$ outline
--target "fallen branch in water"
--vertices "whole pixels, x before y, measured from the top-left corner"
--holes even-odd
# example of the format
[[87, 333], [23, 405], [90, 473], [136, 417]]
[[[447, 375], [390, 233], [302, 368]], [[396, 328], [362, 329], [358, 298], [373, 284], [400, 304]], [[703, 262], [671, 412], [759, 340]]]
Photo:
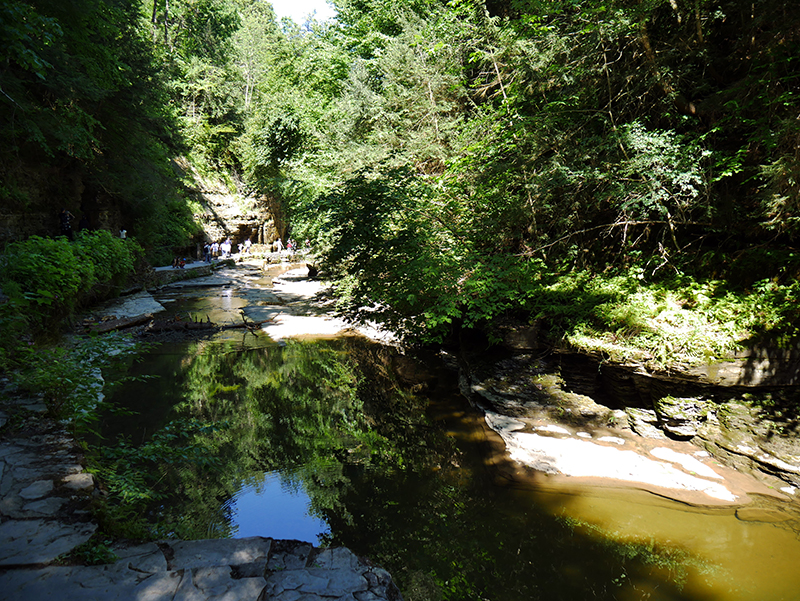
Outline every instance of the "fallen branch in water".
[[120, 330], [145, 324], [151, 321], [153, 317], [151, 313], [127, 318], [115, 318], [105, 319], [97, 323], [92, 323], [84, 320], [83, 325], [85, 331], [96, 333], [107, 333], [113, 331]]
[[234, 329], [246, 329], [255, 333], [262, 325], [273, 321], [272, 318], [257, 322], [250, 322], [242, 315], [243, 323], [236, 323], [219, 325], [211, 321], [209, 317], [204, 321], [193, 319], [189, 321], [182, 320], [176, 317], [169, 320], [155, 321], [151, 322], [144, 330], [144, 334], [168, 332], [183, 331], [221, 330]]

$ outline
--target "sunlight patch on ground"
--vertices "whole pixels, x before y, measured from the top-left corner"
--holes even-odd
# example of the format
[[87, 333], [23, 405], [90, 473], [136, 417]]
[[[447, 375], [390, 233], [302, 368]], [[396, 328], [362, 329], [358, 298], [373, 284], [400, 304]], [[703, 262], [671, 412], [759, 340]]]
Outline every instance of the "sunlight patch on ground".
[[[546, 473], [577, 477], [607, 478], [671, 489], [700, 492], [718, 501], [735, 502], [739, 498], [721, 484], [704, 479], [701, 474], [708, 477], [719, 478], [712, 470], [694, 458], [668, 449], [654, 449], [653, 455], [665, 460], [661, 461], [640, 455], [634, 451], [604, 446], [585, 439], [554, 437], [519, 431], [525, 427], [523, 422], [491, 412], [486, 412], [486, 423], [502, 437], [511, 459]], [[687, 473], [676, 467], [676, 464], [695, 473]]]

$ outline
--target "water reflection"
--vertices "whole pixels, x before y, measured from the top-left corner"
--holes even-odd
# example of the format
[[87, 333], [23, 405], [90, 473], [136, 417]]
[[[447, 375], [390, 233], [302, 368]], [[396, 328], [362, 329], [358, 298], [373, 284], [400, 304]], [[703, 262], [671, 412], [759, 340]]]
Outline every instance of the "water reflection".
[[330, 534], [328, 526], [324, 521], [310, 514], [310, 499], [302, 488], [286, 483], [279, 472], [265, 473], [260, 482], [245, 486], [237, 492], [227, 505], [230, 510], [232, 529], [236, 538], [243, 538], [257, 536], [280, 539], [299, 540], [317, 545], [322, 537]]
[[245, 350], [233, 343], [198, 343], [162, 348], [131, 370], [162, 375], [157, 381], [130, 384], [114, 400], [139, 412], [136, 416], [108, 419], [103, 426], [110, 440], [120, 433], [137, 442], [147, 441], [169, 424], [197, 425], [187, 437], [174, 437], [177, 457], [184, 453], [188, 461], [153, 462], [150, 482], [164, 497], [144, 508], [159, 519], [165, 530], [182, 537], [258, 535], [344, 545], [390, 569], [408, 601], [444, 599], [462, 600], [601, 599], [703, 600], [788, 599], [800, 588], [800, 575], [792, 567], [800, 557], [800, 546], [793, 531], [768, 524], [740, 522], [731, 511], [700, 512], [636, 491], [555, 491], [538, 489], [534, 482], [499, 480], [491, 434], [458, 393], [456, 375], [440, 367], [433, 356], [416, 361], [356, 337], [298, 342]]

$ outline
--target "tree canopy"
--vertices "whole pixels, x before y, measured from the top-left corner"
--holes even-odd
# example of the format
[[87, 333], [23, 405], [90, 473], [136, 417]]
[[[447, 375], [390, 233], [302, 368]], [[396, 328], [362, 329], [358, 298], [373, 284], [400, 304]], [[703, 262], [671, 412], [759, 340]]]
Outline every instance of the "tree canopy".
[[[794, 248], [800, 220], [797, 96], [800, 92], [797, 13], [783, 2], [699, 1], [450, 0], [334, 0], [339, 18], [327, 22], [278, 20], [269, 3], [258, 0], [82, 0], [68, 4], [41, 0], [28, 3], [5, 1], [2, 16], [0, 123], [7, 143], [0, 152], [3, 201], [21, 207], [32, 202], [25, 180], [33, 166], [51, 165], [64, 185], [74, 173], [113, 199], [147, 231], [146, 249], [192, 233], [172, 157], [185, 156], [202, 172], [223, 173], [242, 190], [284, 209], [295, 237], [315, 239], [325, 267], [354, 315], [381, 316], [406, 332], [441, 338], [454, 326], [488, 323], [502, 316], [559, 319], [548, 289], [567, 274], [631, 278], [640, 284], [686, 288], [687, 277], [712, 296], [756, 292], [770, 299], [779, 317], [762, 316], [762, 330], [775, 326], [789, 336], [798, 260]], [[606, 319], [585, 306], [569, 317], [574, 321]], [[582, 306], [579, 288], [557, 301]], [[673, 299], [681, 306], [698, 303], [687, 293]]]

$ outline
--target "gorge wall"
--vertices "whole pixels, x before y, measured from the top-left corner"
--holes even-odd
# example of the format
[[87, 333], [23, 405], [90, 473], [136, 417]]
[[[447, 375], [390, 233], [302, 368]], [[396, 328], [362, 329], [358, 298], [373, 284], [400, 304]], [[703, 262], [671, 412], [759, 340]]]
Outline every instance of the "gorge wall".
[[176, 161], [189, 176], [188, 180], [192, 182], [190, 190], [191, 204], [194, 220], [202, 230], [193, 242], [201, 246], [206, 241], [221, 241], [229, 237], [234, 245], [248, 239], [254, 244], [270, 244], [278, 238], [286, 238], [288, 226], [278, 199], [264, 195], [256, 196], [244, 193], [242, 186], [232, 182], [228, 183], [217, 177], [209, 177], [201, 175], [183, 159]]
[[[59, 214], [64, 207], [74, 215], [73, 230], [87, 229], [102, 229], [117, 233], [125, 228], [130, 236], [136, 236], [136, 220], [117, 198], [92, 181], [91, 176], [77, 164], [60, 167], [42, 164], [35, 166], [29, 163], [16, 166], [13, 178], [16, 183], [13, 195], [4, 197], [0, 207], [0, 247], [10, 242], [27, 239], [32, 236], [53, 237], [60, 235]], [[197, 256], [205, 241], [221, 241], [230, 237], [234, 246], [248, 238], [254, 244], [268, 244], [287, 235], [288, 226], [279, 201], [267, 196], [253, 196], [232, 180], [225, 181], [220, 177], [202, 176], [186, 159], [178, 158], [171, 162], [183, 183], [183, 196], [191, 210], [197, 228], [193, 238], [169, 240], [175, 251]]]

